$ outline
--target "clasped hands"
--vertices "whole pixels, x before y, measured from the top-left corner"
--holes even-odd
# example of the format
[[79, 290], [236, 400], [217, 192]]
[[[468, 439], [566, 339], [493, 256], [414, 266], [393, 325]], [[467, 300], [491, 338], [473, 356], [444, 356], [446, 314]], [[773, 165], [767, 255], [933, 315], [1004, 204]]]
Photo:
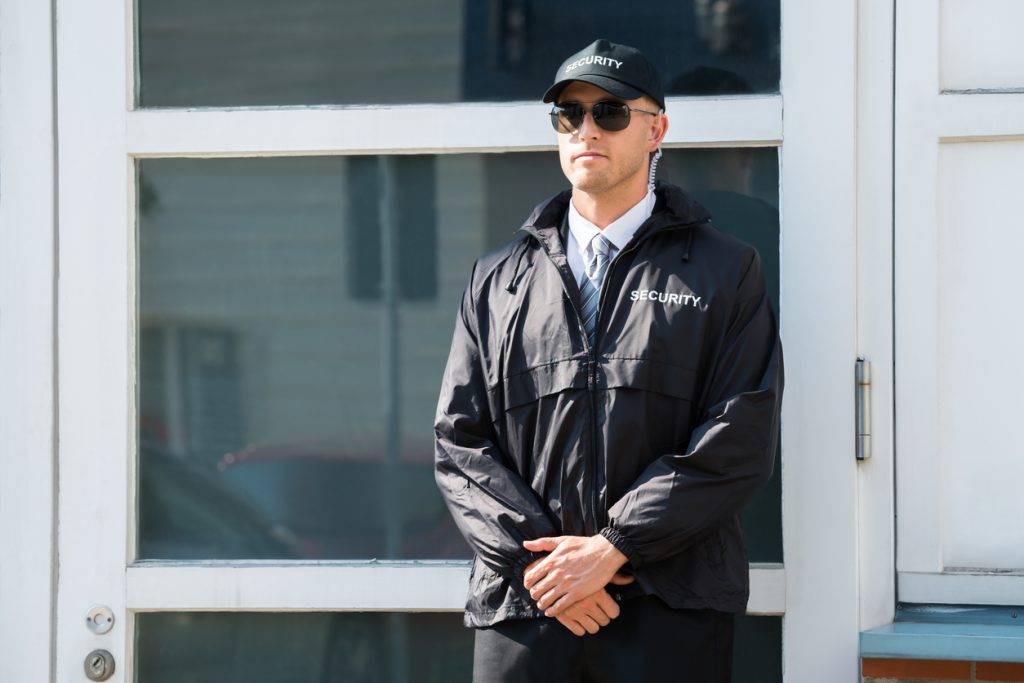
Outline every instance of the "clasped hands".
[[524, 542], [524, 547], [533, 552], [547, 552], [546, 556], [531, 563], [524, 572], [523, 583], [539, 607], [548, 617], [553, 617], [577, 636], [596, 632], [620, 614], [619, 606], [606, 589], [607, 584], [624, 585], [631, 583], [635, 577], [618, 571], [627, 561], [626, 556], [601, 535], [587, 536], [564, 536], [541, 538]]

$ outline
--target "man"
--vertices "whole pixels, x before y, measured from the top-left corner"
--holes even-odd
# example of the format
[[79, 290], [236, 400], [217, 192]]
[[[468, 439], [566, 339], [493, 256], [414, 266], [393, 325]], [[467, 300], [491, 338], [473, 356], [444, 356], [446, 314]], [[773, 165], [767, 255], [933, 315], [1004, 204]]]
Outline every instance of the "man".
[[478, 259], [462, 302], [439, 400], [436, 422], [436, 479], [456, 522], [475, 552], [465, 622], [475, 629], [474, 679], [478, 681], [729, 681], [731, 669], [733, 616], [746, 610], [748, 567], [737, 512], [772, 472], [782, 389], [782, 358], [775, 316], [765, 290], [758, 255], [751, 247], [712, 228], [706, 211], [674, 185], [653, 188], [651, 162], [667, 132], [664, 97], [656, 71], [640, 51], [600, 39], [564, 62], [543, 101], [552, 103], [562, 169], [573, 188], [538, 204], [517, 238]]

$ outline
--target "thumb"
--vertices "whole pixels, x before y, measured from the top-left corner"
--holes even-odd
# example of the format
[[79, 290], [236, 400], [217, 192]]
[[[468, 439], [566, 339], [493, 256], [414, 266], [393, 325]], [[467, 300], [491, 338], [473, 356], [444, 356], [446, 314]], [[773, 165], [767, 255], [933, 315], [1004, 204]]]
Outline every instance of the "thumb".
[[635, 580], [634, 576], [630, 574], [626, 574], [622, 572], [616, 572], [610, 580], [610, 583], [617, 585], [627, 585], [631, 583]]
[[528, 550], [536, 552], [551, 551], [555, 549], [560, 543], [562, 537], [545, 537], [526, 541], [523, 544]]

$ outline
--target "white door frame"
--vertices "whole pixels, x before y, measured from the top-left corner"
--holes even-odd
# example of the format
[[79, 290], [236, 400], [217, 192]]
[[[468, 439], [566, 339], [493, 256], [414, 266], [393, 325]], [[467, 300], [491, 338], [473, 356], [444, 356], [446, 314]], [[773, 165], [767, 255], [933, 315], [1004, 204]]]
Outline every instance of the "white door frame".
[[52, 3], [21, 0], [0, 0], [0, 285], [0, 536], [4, 556], [0, 560], [0, 657], [5, 663], [4, 678], [19, 681], [53, 681], [53, 618], [56, 586], [55, 509], [57, 465], [54, 403], [57, 383], [54, 364], [55, 268], [55, 167]]
[[[542, 105], [536, 103], [366, 108], [332, 107], [223, 111], [132, 111], [132, 1], [102, 0], [88, 4], [57, 0], [59, 239], [58, 333], [60, 472], [60, 570], [57, 612], [56, 680], [80, 678], [83, 655], [97, 646], [110, 650], [120, 665], [112, 681], [130, 681], [134, 611], [193, 609], [258, 610], [461, 609], [468, 569], [460, 563], [133, 562], [135, 396], [134, 158], [149, 156], [237, 156], [343, 152], [436, 152], [553, 149]], [[858, 624], [856, 471], [852, 454], [852, 362], [856, 354], [857, 4], [783, 1], [782, 97], [669, 99], [670, 146], [782, 145], [782, 293], [783, 331], [788, 373], [784, 407], [783, 518], [785, 567], [755, 567], [751, 613], [785, 614], [784, 659], [786, 681], [838, 680], [844, 670], [855, 681]], [[114, 630], [97, 636], [84, 627], [85, 609], [100, 602], [116, 613]], [[539, 122], [533, 129], [519, 126], [524, 111]], [[341, 576], [366, 589], [350, 592]], [[437, 117], [438, 126], [422, 125], [423, 117]]]
[[786, 681], [858, 681], [858, 581], [856, 471], [854, 455], [853, 367], [858, 350], [856, 341], [857, 263], [857, 111], [858, 1], [822, 2], [782, 0], [782, 87], [784, 99], [784, 143], [782, 148], [781, 257], [781, 303], [787, 379], [783, 407], [783, 538], [787, 585], [784, 627], [784, 672]]
[[893, 171], [895, 35], [894, 16], [896, 0], [867, 0], [859, 3], [858, 14], [859, 37], [857, 71], [857, 271], [857, 354], [871, 362], [871, 458], [859, 463], [856, 481], [859, 567], [859, 626], [862, 631], [893, 622], [896, 602], [895, 562], [894, 433], [893, 243]]

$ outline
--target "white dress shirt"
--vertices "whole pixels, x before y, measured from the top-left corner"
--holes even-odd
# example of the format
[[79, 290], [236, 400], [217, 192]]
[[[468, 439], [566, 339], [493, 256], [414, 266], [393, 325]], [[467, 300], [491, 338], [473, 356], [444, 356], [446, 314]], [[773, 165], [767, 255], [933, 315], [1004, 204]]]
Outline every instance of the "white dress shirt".
[[626, 246], [637, 230], [652, 214], [656, 198], [650, 189], [642, 199], [625, 213], [602, 230], [579, 214], [574, 205], [570, 202], [568, 217], [569, 231], [567, 249], [568, 263], [578, 284], [585, 275], [586, 267], [593, 255], [592, 240], [596, 235], [601, 234], [612, 243], [609, 255], [609, 262]]

